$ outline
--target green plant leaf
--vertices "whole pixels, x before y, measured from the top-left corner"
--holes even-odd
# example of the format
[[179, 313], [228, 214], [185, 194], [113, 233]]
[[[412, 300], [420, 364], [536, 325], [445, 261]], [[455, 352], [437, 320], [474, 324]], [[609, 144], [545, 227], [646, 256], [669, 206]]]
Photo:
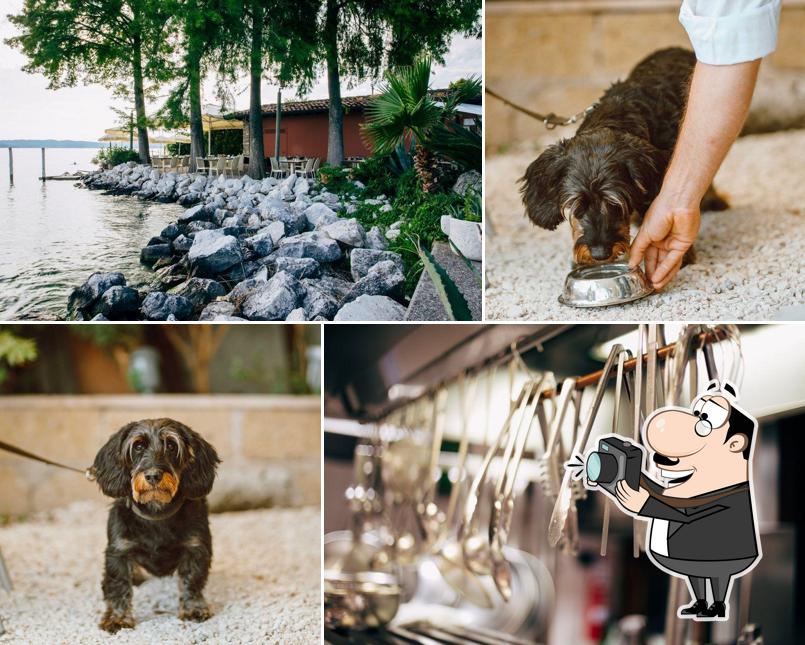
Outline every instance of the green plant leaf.
[[429, 251], [415, 242], [425, 269], [432, 280], [449, 319], [455, 321], [473, 321], [472, 313], [465, 298], [447, 272]]
[[33, 339], [24, 338], [17, 336], [9, 331], [0, 331], [0, 359], [12, 367], [21, 365], [31, 362], [36, 359], [38, 354], [36, 343]]

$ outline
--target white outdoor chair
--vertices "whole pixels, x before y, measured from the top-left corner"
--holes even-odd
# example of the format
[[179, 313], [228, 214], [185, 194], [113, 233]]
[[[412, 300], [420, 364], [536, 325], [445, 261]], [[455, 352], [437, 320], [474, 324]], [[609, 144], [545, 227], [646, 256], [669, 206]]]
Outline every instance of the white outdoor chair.
[[307, 178], [312, 178], [314, 173], [314, 165], [317, 159], [313, 158], [308, 158], [302, 171], [302, 175]]
[[270, 157], [271, 173], [270, 173], [272, 177], [279, 177], [281, 178], [286, 176], [286, 171], [282, 169], [281, 165], [275, 157]]

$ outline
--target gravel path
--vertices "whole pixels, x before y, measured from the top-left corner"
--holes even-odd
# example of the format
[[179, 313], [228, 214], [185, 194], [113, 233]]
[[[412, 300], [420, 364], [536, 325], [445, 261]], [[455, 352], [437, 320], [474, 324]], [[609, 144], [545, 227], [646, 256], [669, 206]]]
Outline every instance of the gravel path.
[[320, 514], [317, 508], [263, 510], [211, 515], [214, 552], [213, 564], [205, 594], [215, 615], [205, 623], [185, 623], [176, 617], [178, 602], [175, 577], [149, 580], [134, 590], [135, 629], [108, 635], [97, 627], [103, 605], [100, 584], [105, 536], [106, 506], [81, 501], [49, 518], [0, 528], [0, 544], [15, 587], [11, 594], [0, 591], [0, 616], [6, 631], [0, 643], [54, 644], [137, 643], [191, 644], [202, 643], [267, 643], [300, 644], [320, 642]]
[[571, 242], [567, 223], [552, 233], [532, 226], [523, 214], [516, 181], [548, 141], [548, 137], [529, 149], [520, 149], [486, 160], [486, 216], [494, 223], [496, 234], [486, 235], [486, 316], [494, 320], [765, 320], [774, 318], [783, 308], [805, 304], [805, 177], [805, 129], [744, 137], [736, 142], [715, 180], [716, 188], [731, 201], [731, 210], [704, 214], [697, 249], [697, 262], [682, 269], [666, 291], [627, 305], [593, 309], [570, 308], [556, 302], [570, 264]]

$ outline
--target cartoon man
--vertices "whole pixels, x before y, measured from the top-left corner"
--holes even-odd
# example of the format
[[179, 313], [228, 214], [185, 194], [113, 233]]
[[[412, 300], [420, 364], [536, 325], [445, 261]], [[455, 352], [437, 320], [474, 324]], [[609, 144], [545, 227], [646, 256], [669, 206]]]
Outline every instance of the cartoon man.
[[[658, 409], [646, 419], [643, 429], [643, 439], [667, 486], [663, 486], [641, 473], [637, 490], [629, 486], [624, 475], [607, 488], [594, 481], [585, 481], [586, 487], [608, 493], [629, 515], [650, 520], [650, 535], [647, 551], [650, 558], [659, 568], [672, 575], [686, 579], [693, 603], [678, 610], [679, 617], [704, 621], [727, 620], [729, 612], [728, 599], [733, 579], [750, 571], [761, 558], [751, 480], [751, 462], [753, 442], [757, 421], [736, 405], [736, 391], [729, 383], [720, 386], [715, 380], [689, 409], [668, 407]], [[707, 605], [707, 585], [709, 579], [713, 602]]]

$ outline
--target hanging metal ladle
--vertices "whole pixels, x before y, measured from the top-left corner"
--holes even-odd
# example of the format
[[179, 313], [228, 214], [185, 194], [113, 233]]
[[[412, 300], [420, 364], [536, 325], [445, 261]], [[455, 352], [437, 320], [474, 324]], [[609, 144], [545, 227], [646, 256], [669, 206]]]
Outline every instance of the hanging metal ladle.
[[433, 554], [434, 563], [447, 584], [463, 598], [480, 607], [489, 608], [493, 606], [489, 595], [477, 576], [465, 566], [462, 549], [457, 536], [449, 534], [458, 503], [460, 493], [466, 478], [466, 462], [469, 438], [468, 428], [469, 407], [472, 397], [467, 398], [462, 377], [459, 382], [461, 398], [460, 404], [462, 431], [458, 455], [458, 474], [450, 494], [443, 536], [437, 544], [436, 550]]
[[[586, 446], [606, 388], [609, 376], [619, 355], [624, 349], [622, 345], [617, 344], [612, 347], [603, 369], [594, 395], [594, 399], [587, 418], [583, 432], [577, 436], [572, 450], [571, 455], [583, 455]], [[552, 512], [548, 530], [548, 539], [551, 546], [555, 548], [563, 536], [565, 524], [568, 518], [573, 500], [572, 473], [571, 469], [566, 468], [558, 493], [556, 502]]]
[[511, 436], [511, 428], [516, 418], [521, 421], [525, 413], [525, 409], [537, 384], [533, 382], [528, 382], [522, 387], [516, 400], [512, 406], [494, 444], [490, 446], [474, 479], [467, 495], [462, 522], [459, 529], [459, 538], [464, 564], [474, 573], [480, 575], [488, 575], [491, 571], [488, 540], [478, 530], [479, 499], [488, 478], [490, 467], [495, 457], [504, 444], [504, 441], [508, 442]]
[[510, 566], [503, 554], [503, 549], [507, 542], [511, 525], [515, 498], [514, 487], [524, 451], [534, 419], [538, 420], [541, 432], [548, 426], [542, 407], [544, 391], [555, 388], [556, 384], [552, 374], [542, 378], [532, 396], [532, 400], [520, 421], [518, 433], [514, 435], [514, 453], [505, 461], [504, 470], [497, 484], [489, 527], [489, 549], [492, 579], [502, 597], [507, 601], [512, 597], [512, 574]]

